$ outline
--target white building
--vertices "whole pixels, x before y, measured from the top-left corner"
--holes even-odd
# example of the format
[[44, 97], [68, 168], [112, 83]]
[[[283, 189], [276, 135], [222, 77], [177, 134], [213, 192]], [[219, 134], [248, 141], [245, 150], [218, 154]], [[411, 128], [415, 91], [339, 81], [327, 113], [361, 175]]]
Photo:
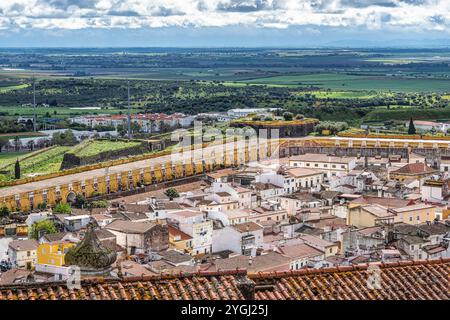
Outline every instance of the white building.
[[63, 218], [64, 225], [67, 230], [70, 231], [77, 231], [86, 227], [89, 223], [91, 219], [91, 215], [73, 215], [71, 216], [67, 216]]
[[232, 226], [228, 226], [223, 228], [214, 230], [213, 233], [212, 246], [213, 252], [218, 252], [228, 250], [244, 255], [252, 256], [256, 256], [257, 249], [262, 248], [263, 240], [263, 226], [254, 222], [248, 222], [246, 223], [236, 224]]
[[32, 238], [28, 240], [19, 240], [11, 241], [8, 246], [8, 253], [7, 251], [8, 258], [14, 268], [23, 268], [29, 270], [33, 268], [37, 261], [37, 252], [38, 242]]
[[[191, 126], [195, 118], [191, 116], [180, 113], [176, 113], [169, 115], [163, 113], [156, 114], [135, 114], [131, 115], [131, 122], [139, 125], [142, 131], [147, 133], [160, 132], [163, 124], [170, 127], [174, 127], [178, 126], [184, 128]], [[116, 130], [119, 125], [126, 125], [128, 120], [126, 115], [99, 115], [97, 116], [90, 115], [86, 116], [79, 116], [69, 119], [71, 123], [75, 123], [85, 125], [91, 128], [98, 126], [113, 126]]]
[[282, 245], [274, 248], [274, 252], [275, 251], [289, 258], [290, 258], [290, 270], [297, 270], [302, 268], [314, 266], [318, 262], [325, 259], [325, 253], [304, 243], [299, 244], [291, 245]]
[[286, 210], [289, 215], [295, 215], [299, 210], [307, 208], [318, 208], [322, 206], [322, 201], [312, 196], [312, 193], [302, 192], [300, 193], [296, 193], [289, 195], [285, 195], [278, 198], [278, 200], [282, 209]]
[[308, 168], [321, 171], [321, 172], [325, 173], [327, 178], [338, 175], [347, 174], [356, 167], [356, 157], [343, 157], [331, 156], [323, 154], [305, 154], [303, 155], [294, 156], [289, 158], [289, 166], [292, 167]]
[[188, 210], [182, 210], [184, 211], [171, 212], [167, 213], [167, 218], [178, 222], [179, 230], [187, 234], [192, 237], [192, 254], [195, 255], [207, 254], [211, 253], [212, 245], [213, 221], [207, 218], [204, 213], [200, 211]]
[[292, 193], [296, 192], [302, 189], [309, 189], [310, 191], [314, 191], [319, 189], [321, 184], [323, 181], [323, 173], [317, 170], [306, 168], [291, 168], [279, 172], [271, 171], [263, 173], [256, 177], [256, 182], [265, 183], [269, 183], [283, 188], [285, 194]]
[[212, 193], [204, 198], [207, 200], [213, 200], [219, 203], [228, 203], [237, 202], [239, 208], [252, 208], [257, 203], [253, 203], [252, 198], [252, 190], [240, 187], [239, 186], [235, 187], [228, 183], [218, 182], [214, 182], [209, 192]]
[[[437, 122], [429, 121], [415, 120], [417, 121], [413, 121], [415, 127], [417, 131], [422, 131], [424, 132], [433, 130], [446, 133], [449, 128], [450, 128], [450, 124], [448, 123]], [[409, 121], [407, 121], [405, 126], [409, 126]]]
[[244, 109], [229, 109], [227, 113], [229, 117], [236, 118], [245, 117], [251, 114], [262, 115], [270, 115], [275, 111], [279, 109], [277, 108], [248, 108]]

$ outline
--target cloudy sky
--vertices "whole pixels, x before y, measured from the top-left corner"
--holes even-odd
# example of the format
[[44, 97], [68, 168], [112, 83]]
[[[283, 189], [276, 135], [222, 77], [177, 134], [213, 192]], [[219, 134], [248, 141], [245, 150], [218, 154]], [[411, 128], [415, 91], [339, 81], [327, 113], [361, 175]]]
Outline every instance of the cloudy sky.
[[431, 45], [450, 45], [450, 0], [0, 0], [0, 46], [211, 46], [309, 46], [332, 45], [354, 46]]

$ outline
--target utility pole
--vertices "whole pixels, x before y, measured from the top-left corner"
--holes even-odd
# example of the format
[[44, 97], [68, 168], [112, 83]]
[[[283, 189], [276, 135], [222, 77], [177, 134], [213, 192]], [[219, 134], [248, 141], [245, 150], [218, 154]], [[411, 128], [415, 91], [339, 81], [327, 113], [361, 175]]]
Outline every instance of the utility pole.
[[36, 109], [36, 101], [35, 84], [35, 78], [33, 75], [33, 131], [36, 132], [37, 130], [37, 125], [36, 120], [37, 122]]
[[131, 113], [130, 96], [130, 82], [128, 79], [128, 115], [127, 119], [128, 125], [128, 139], [130, 139], [132, 138], [131, 125]]

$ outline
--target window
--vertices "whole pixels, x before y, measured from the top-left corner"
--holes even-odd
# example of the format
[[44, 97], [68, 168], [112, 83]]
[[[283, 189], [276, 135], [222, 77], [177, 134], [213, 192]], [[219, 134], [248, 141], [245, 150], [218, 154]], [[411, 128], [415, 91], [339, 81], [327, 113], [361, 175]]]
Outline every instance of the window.
[[336, 168], [336, 165], [332, 165], [332, 168]]
[[420, 219], [420, 216], [417, 216], [417, 221], [421, 220]]
[[324, 168], [327, 168], [328, 166], [328, 164], [324, 164]]
[[31, 252], [29, 251], [27, 251], [27, 256], [30, 257], [31, 256]]
[[414, 217], [409, 217], [409, 221], [412, 222], [413, 218]]
[[318, 164], [317, 163], [313, 166], [318, 167]]
[[310, 165], [310, 163], [305, 163], [307, 164], [305, 165], [309, 167]]
[[345, 169], [345, 165], [341, 165], [341, 168], [344, 169]]

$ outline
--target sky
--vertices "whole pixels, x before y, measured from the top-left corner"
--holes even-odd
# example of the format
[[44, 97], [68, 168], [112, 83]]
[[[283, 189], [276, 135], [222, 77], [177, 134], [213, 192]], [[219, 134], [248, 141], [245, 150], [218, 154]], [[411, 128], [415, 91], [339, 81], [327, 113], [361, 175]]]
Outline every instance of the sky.
[[189, 47], [305, 47], [326, 46], [371, 47], [413, 46], [418, 47], [450, 46], [450, 0], [0, 0], [0, 47]]

